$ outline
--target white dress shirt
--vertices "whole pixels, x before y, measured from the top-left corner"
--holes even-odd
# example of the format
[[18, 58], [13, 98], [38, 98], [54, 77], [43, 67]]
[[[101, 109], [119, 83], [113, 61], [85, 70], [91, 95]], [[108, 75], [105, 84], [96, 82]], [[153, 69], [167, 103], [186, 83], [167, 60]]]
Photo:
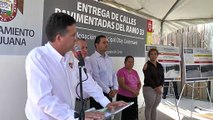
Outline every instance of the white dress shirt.
[[[78, 64], [79, 60], [74, 56], [73, 52], [70, 52], [71, 56], [72, 56], [69, 62], [70, 63], [73, 65], [71, 67], [74, 69], [78, 69]], [[89, 62], [89, 57], [85, 57], [87, 58], [84, 58], [85, 65], [84, 68], [86, 68], [87, 75], [91, 76], [92, 72], [91, 66]], [[83, 94], [83, 99], [85, 99], [91, 97], [90, 95], [85, 92]], [[78, 94], [79, 96], [80, 94], [80, 87], [78, 84]], [[78, 96], [76, 97], [79, 98]]]
[[91, 76], [92, 74], [92, 70], [91, 65], [89, 59], [89, 57], [87, 57], [83, 60], [85, 60], [85, 66], [87, 70], [87, 74], [88, 72]]
[[[32, 50], [28, 55], [26, 59], [26, 65], [27, 87], [27, 92], [28, 96], [25, 111], [26, 115], [29, 120], [74, 120], [75, 97], [76, 98], [75, 88], [79, 80], [78, 77], [79, 75], [75, 65], [72, 69], [69, 64], [70, 59], [73, 59], [69, 52], [64, 56], [60, 55], [48, 42], [45, 46], [39, 47]], [[90, 96], [94, 97], [95, 100], [100, 102], [102, 106], [106, 106], [110, 101], [102, 94], [102, 90], [91, 77], [90, 74], [87, 81], [83, 82], [83, 88], [84, 92], [87, 92]], [[84, 80], [86, 77], [85, 73], [81, 72], [84, 74], [82, 76]]]
[[111, 59], [105, 52], [105, 56], [103, 56], [99, 53], [96, 50], [95, 53], [93, 53], [90, 57], [90, 62], [92, 69], [92, 76], [94, 80], [98, 83], [103, 90], [104, 92], [108, 94], [110, 91], [110, 87], [112, 87], [114, 89], [118, 90], [118, 83], [116, 74], [113, 69], [113, 64]]

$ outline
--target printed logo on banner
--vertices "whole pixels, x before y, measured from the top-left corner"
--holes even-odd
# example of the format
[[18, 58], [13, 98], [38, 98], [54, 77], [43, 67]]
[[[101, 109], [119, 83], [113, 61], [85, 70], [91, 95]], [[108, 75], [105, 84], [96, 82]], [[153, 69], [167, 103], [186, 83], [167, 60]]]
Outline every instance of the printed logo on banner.
[[147, 32], [153, 32], [152, 27], [152, 21], [151, 20], [147, 20]]
[[8, 22], [12, 20], [16, 17], [17, 13], [17, 9], [19, 9], [19, 10], [23, 15], [23, 5], [24, 1], [23, 3], [24, 0], [0, 0], [0, 21], [4, 22]]

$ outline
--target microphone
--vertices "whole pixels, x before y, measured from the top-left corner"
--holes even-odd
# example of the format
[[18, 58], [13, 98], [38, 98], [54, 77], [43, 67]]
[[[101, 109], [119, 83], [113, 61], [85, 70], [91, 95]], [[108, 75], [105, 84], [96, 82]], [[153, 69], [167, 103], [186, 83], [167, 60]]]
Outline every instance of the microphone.
[[84, 58], [83, 58], [81, 53], [81, 49], [79, 45], [75, 45], [74, 47], [75, 53], [76, 51], [77, 58], [79, 61], [78, 66], [82, 67], [85, 66]]

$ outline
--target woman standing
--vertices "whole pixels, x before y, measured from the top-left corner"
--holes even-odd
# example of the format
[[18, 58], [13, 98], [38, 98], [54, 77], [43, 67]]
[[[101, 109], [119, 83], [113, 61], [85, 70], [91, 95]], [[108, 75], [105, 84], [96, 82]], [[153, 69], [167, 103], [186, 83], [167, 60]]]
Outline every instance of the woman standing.
[[137, 97], [141, 88], [141, 84], [140, 79], [136, 70], [133, 69], [134, 64], [134, 60], [133, 56], [126, 56], [124, 63], [126, 65], [118, 71], [117, 74], [119, 86], [117, 97], [117, 100], [122, 100], [126, 102], [134, 102], [134, 104], [127, 108], [122, 111], [122, 120], [137, 120], [138, 118], [138, 110]]
[[148, 55], [148, 56], [150, 59], [151, 60], [147, 61], [143, 68], [143, 72], [145, 77], [144, 78], [143, 94], [145, 102], [145, 116], [146, 120], [156, 120], [156, 117], [157, 107], [159, 104], [161, 100], [162, 89], [164, 81], [164, 70], [161, 64], [158, 62], [156, 60], [159, 54], [158, 50], [154, 48], [153, 48], [149, 50]]

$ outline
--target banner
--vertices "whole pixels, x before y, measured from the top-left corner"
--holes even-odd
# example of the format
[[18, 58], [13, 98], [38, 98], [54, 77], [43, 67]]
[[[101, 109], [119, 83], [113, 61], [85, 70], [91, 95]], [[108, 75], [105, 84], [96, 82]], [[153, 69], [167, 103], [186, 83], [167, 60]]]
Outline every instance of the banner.
[[148, 51], [152, 48], [156, 48], [159, 52], [158, 58], [157, 61], [162, 64], [163, 68], [164, 68], [164, 72], [165, 80], [166, 82], [173, 81], [181, 81], [181, 72], [180, 63], [181, 59], [180, 58], [180, 54], [179, 47], [168, 46], [158, 45], [146, 45], [145, 49], [146, 59], [146, 60], [150, 59], [148, 57]]
[[[42, 15], [43, 7], [44, 6], [40, 5], [42, 1], [36, 1], [32, 3], [31, 1], [27, 0], [1, 0], [0, 3], [0, 55], [27, 55], [31, 49], [32, 49], [37, 46], [41, 46], [42, 32], [42, 23], [43, 13]], [[39, 4], [39, 6], [34, 6], [31, 4]], [[36, 10], [38, 11], [33, 11], [32, 9]]]
[[186, 82], [202, 81], [211, 80], [213, 79], [213, 64], [212, 51], [211, 49], [197, 48], [184, 48], [183, 53], [184, 60], [185, 72], [185, 76]]
[[[53, 13], [58, 12], [62, 12], [66, 13], [75, 18], [77, 22], [77, 32], [78, 30], [77, 36], [85, 39], [88, 41], [89, 55], [93, 54], [95, 49], [94, 44], [95, 37], [99, 35], [104, 35], [108, 37], [109, 45], [108, 53], [112, 56], [124, 56], [131, 55], [135, 57], [144, 57], [144, 47], [146, 40], [147, 20], [137, 16], [106, 5], [100, 3], [95, 1], [89, 0], [90, 1], [82, 0], [57, 0], [59, 1], [53, 0], [44, 0], [44, 17], [43, 21], [44, 28], [49, 16]], [[45, 34], [43, 34], [43, 43], [44, 45], [47, 41]]]
[[152, 30], [153, 22], [151, 20], [147, 20], [147, 33], [146, 44], [150, 45], [153, 44], [153, 40], [152, 36], [153, 28]]

